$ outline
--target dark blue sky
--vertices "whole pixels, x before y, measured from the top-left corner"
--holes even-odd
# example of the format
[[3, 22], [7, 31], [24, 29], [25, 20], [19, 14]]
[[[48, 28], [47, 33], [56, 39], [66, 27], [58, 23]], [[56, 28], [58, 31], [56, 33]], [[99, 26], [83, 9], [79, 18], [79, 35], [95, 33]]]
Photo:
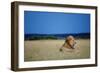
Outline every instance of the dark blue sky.
[[69, 13], [53, 12], [47, 12], [31, 11], [24, 11], [24, 33], [27, 34], [37, 34], [35, 33], [40, 34], [56, 34], [71, 33], [89, 33], [90, 31], [90, 14], [85, 14], [73, 13]]

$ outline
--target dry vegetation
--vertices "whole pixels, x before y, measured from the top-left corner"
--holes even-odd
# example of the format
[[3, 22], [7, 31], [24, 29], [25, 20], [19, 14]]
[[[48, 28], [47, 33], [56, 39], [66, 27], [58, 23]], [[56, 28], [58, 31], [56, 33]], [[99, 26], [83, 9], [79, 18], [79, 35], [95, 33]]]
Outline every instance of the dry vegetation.
[[24, 54], [25, 52], [24, 56], [24, 60], [27, 61], [35, 61], [50, 60], [57, 60], [72, 59], [80, 59], [89, 58], [90, 56], [90, 40], [88, 39], [79, 39], [77, 40], [77, 44], [79, 47], [79, 53], [78, 54], [73, 52], [72, 53], [64, 52], [60, 52], [59, 49], [64, 42], [64, 40], [39, 40], [29, 41], [25, 41], [25, 45], [23, 46], [25, 47]]

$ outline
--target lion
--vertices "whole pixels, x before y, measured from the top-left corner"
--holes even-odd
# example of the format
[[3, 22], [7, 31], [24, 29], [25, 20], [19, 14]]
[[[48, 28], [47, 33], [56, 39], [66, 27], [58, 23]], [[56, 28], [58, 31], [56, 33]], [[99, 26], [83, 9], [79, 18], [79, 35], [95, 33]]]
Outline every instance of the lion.
[[74, 37], [70, 35], [71, 36], [66, 37], [65, 40], [64, 44], [61, 46], [60, 51], [62, 52], [63, 51], [67, 51], [71, 52], [76, 49], [78, 49], [78, 47], [76, 47], [76, 43], [77, 45], [75, 38]]

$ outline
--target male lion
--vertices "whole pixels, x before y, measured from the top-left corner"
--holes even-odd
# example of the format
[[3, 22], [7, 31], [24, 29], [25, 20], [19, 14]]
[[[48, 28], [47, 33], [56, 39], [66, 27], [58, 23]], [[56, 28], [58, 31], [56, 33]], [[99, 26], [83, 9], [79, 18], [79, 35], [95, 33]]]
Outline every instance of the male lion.
[[69, 36], [65, 38], [65, 42], [64, 43], [61, 47], [60, 50], [61, 52], [65, 50], [66, 51], [70, 51], [71, 52], [76, 49], [75, 44], [76, 46], [76, 41], [74, 37], [73, 36]]

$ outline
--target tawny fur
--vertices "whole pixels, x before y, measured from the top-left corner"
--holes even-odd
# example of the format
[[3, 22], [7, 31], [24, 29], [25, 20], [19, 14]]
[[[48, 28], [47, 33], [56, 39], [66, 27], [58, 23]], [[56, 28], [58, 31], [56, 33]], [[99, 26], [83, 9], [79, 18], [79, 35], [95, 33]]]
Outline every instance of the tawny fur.
[[74, 47], [76, 43], [75, 38], [73, 36], [70, 36], [66, 37], [64, 44], [61, 46], [60, 51], [63, 51], [63, 47], [67, 49], [75, 49], [75, 47]]

